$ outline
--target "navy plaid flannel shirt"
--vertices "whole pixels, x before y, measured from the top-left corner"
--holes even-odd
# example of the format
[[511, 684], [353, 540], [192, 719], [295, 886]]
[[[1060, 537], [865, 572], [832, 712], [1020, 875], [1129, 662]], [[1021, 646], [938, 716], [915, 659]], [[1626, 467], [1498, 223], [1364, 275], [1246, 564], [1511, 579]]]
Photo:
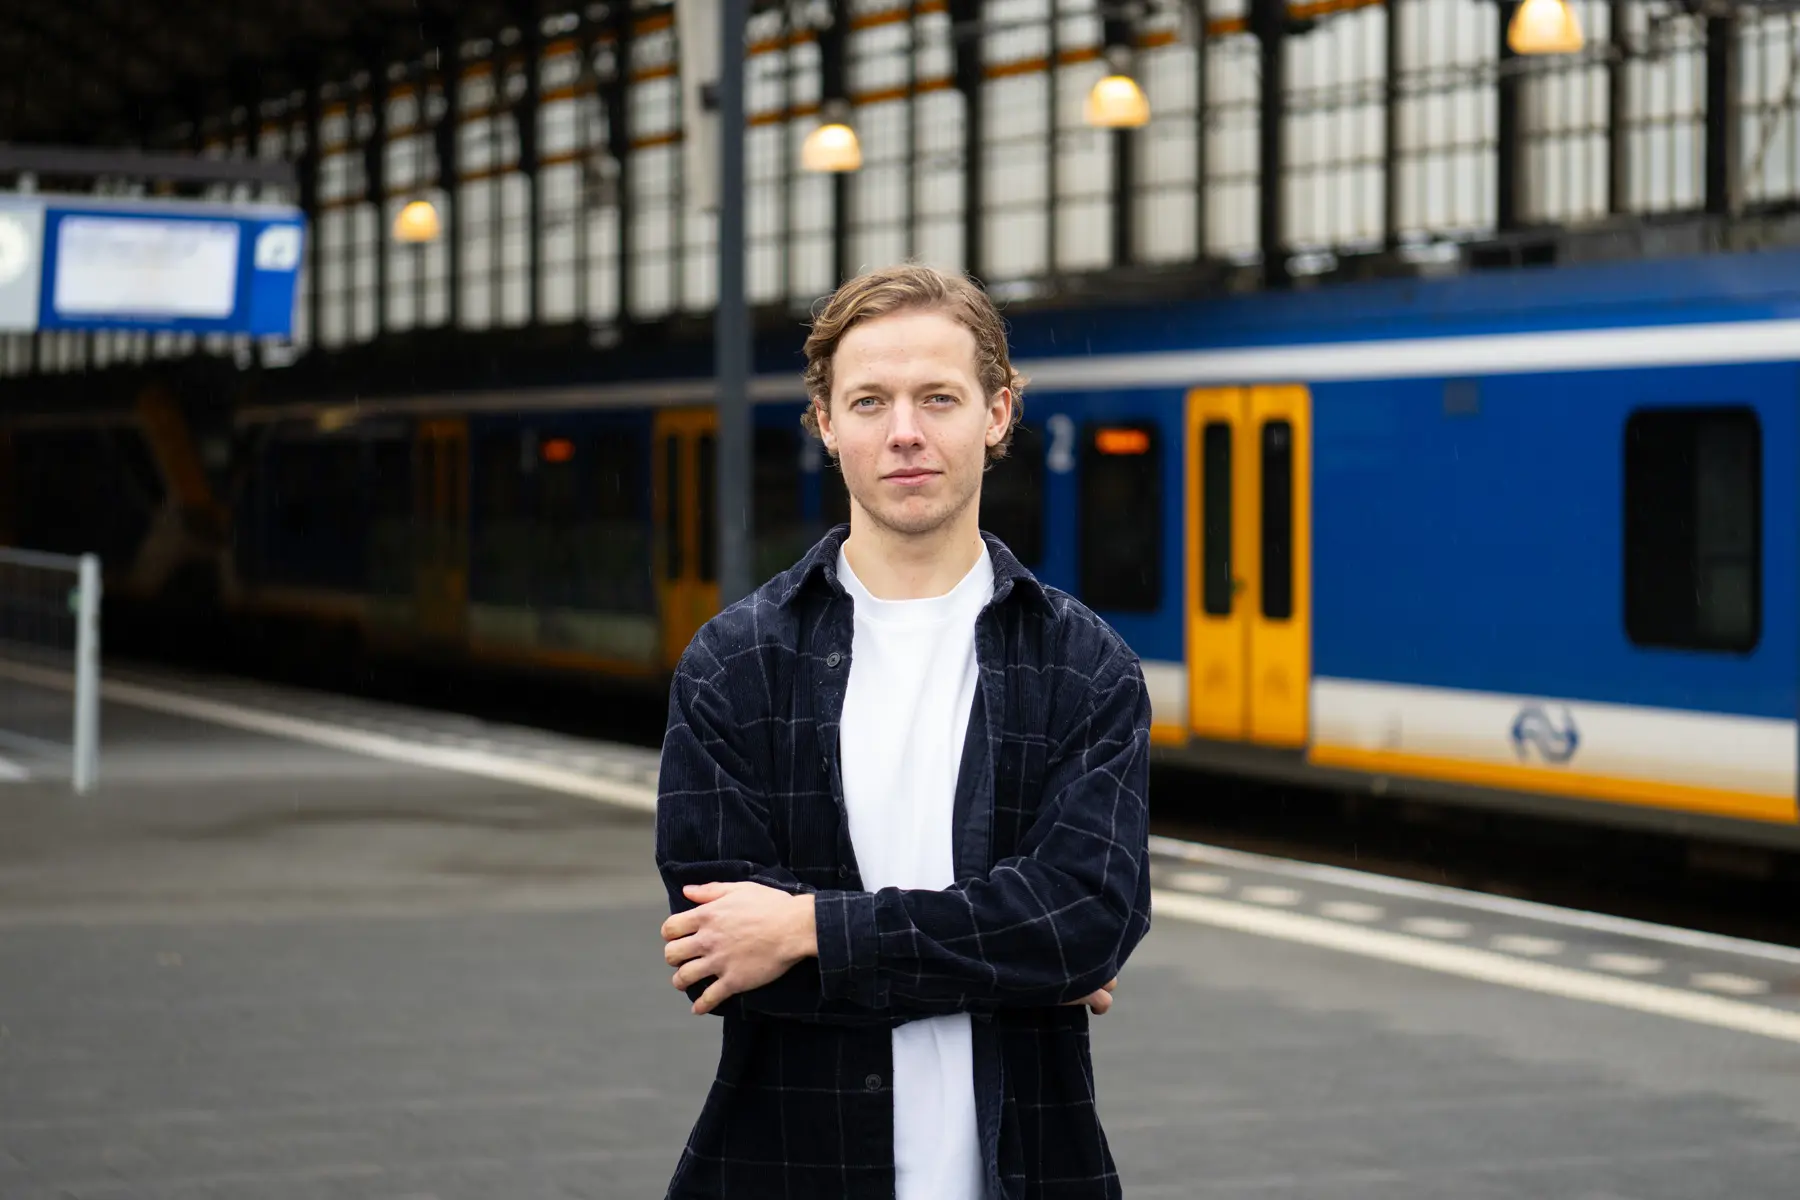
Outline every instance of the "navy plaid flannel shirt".
[[1072, 597], [1039, 584], [997, 539], [985, 535], [995, 572], [995, 595], [976, 622], [979, 680], [954, 803], [955, 886], [944, 890], [862, 889], [849, 834], [838, 760], [838, 730], [852, 650], [852, 601], [837, 579], [836, 558], [848, 527], [837, 526], [795, 566], [707, 623], [685, 653], [674, 676], [660, 775], [655, 853], [674, 912], [693, 907], [680, 893], [685, 884], [747, 880], [814, 897], [819, 956], [724, 1004], [718, 1074], [669, 1185], [669, 1197], [890, 1198], [894, 1191], [890, 1030], [902, 1021], [960, 1012], [973, 1015], [976, 1104], [990, 1199], [1119, 1197], [1121, 1185], [1097, 1114], [1086, 1006], [1066, 1006], [1112, 979], [1150, 927], [1147, 785], [1150, 711], [1140, 663], [1116, 633]]

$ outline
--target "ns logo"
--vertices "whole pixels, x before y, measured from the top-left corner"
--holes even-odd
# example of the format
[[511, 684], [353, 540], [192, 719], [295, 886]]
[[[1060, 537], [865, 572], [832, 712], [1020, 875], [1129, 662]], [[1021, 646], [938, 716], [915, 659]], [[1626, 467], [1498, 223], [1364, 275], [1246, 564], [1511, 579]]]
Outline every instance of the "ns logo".
[[1571, 760], [1578, 749], [1580, 738], [1572, 713], [1567, 706], [1534, 705], [1527, 706], [1518, 713], [1511, 727], [1511, 737], [1520, 760], [1528, 760], [1535, 754], [1541, 761], [1552, 764], [1564, 764]]

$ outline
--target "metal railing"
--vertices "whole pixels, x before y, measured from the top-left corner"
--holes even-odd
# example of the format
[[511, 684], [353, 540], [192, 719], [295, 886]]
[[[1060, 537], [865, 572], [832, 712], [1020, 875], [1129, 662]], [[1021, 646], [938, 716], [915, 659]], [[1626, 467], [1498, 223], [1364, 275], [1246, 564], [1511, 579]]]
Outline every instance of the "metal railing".
[[[92, 554], [69, 556], [0, 547], [0, 748], [21, 753], [33, 760], [57, 760], [67, 755], [73, 787], [79, 794], [89, 792], [97, 783], [99, 760], [99, 628], [101, 577], [99, 558]], [[68, 693], [73, 693], [73, 713], [64, 707]]]

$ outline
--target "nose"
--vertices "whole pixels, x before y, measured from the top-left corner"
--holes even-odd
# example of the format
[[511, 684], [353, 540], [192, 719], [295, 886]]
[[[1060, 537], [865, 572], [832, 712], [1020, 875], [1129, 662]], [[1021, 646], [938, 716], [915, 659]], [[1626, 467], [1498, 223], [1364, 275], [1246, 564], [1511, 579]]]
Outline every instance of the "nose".
[[889, 433], [890, 444], [896, 447], [915, 447], [922, 444], [922, 434], [915, 405], [908, 400], [892, 405], [891, 411], [892, 415]]

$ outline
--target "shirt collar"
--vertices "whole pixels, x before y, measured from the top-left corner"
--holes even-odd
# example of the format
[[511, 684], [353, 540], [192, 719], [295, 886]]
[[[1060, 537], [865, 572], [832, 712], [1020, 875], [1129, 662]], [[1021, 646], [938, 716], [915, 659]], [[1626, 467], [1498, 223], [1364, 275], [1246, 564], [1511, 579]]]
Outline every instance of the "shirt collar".
[[[838, 553], [849, 534], [848, 523], [837, 525], [826, 533], [797, 564], [776, 581], [776, 602], [783, 607], [790, 606], [801, 593], [811, 587], [824, 586], [830, 594], [841, 597], [847, 594], [837, 574]], [[983, 531], [982, 537], [987, 546], [994, 573], [993, 605], [1003, 603], [1016, 592], [1019, 602], [1036, 607], [1048, 615], [1055, 612], [1042, 585], [1029, 570], [1022, 565], [1001, 540]]]

